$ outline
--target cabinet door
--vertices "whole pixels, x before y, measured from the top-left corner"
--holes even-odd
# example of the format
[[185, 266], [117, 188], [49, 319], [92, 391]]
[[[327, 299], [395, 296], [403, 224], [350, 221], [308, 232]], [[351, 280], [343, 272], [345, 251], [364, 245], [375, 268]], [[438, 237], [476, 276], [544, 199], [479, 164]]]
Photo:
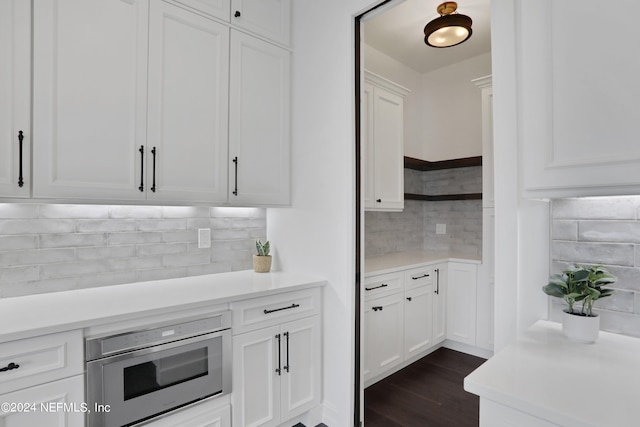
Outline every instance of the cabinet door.
[[281, 330], [283, 335], [281, 352], [284, 356], [281, 380], [281, 420], [284, 421], [301, 414], [316, 406], [320, 403], [321, 387], [321, 351], [320, 316], [315, 316], [281, 325]]
[[33, 18], [34, 23], [33, 60], [33, 197], [83, 199], [112, 199], [133, 200], [144, 199], [145, 195], [139, 188], [141, 181], [141, 155], [138, 150], [146, 141], [146, 97], [148, 20], [148, 0], [67, 0], [63, 1], [35, 0]]
[[212, 20], [164, 2], [152, 2], [150, 12], [148, 133], [147, 156], [147, 199], [154, 200], [209, 202], [225, 202], [227, 197], [227, 159], [228, 121], [227, 110], [228, 88], [228, 28]]
[[84, 395], [84, 375], [79, 375], [74, 377], [56, 381], [6, 394], [0, 396], [0, 402], [34, 405], [29, 407], [29, 411], [4, 412], [0, 408], [0, 424], [4, 427], [39, 426], [56, 427], [84, 427], [85, 415], [82, 411], [82, 406], [85, 400]]
[[404, 335], [403, 331], [404, 315], [404, 296], [402, 292], [393, 295], [372, 300], [365, 304], [365, 373], [364, 377], [365, 381], [395, 366], [403, 361], [404, 346], [403, 342]]
[[476, 345], [476, 282], [477, 278], [476, 267], [474, 264], [469, 264], [450, 262], [448, 269], [447, 296], [447, 338], [462, 343], [472, 345]]
[[443, 341], [447, 338], [446, 333], [446, 310], [448, 275], [448, 269], [447, 264], [439, 264], [434, 267], [435, 278], [433, 309], [433, 343], [436, 344]]
[[174, 0], [176, 3], [184, 5], [198, 11], [225, 21], [229, 21], [230, 4], [228, 0]]
[[237, 31], [231, 31], [230, 93], [229, 166], [229, 202], [234, 205], [288, 205], [290, 198], [289, 107], [289, 74], [290, 52]]
[[432, 339], [433, 319], [433, 285], [413, 289], [405, 292], [404, 313], [404, 356], [405, 360], [427, 349], [433, 345]]
[[[0, 138], [0, 197], [29, 197], [31, 185], [31, 161], [30, 148], [31, 144], [30, 119], [31, 35], [31, 3], [23, 0], [3, 0], [0, 4], [0, 51], [2, 55], [0, 62]], [[22, 132], [22, 157], [20, 151], [19, 132]]]
[[[518, 126], [520, 136], [519, 156], [523, 163], [520, 172], [525, 195], [531, 197], [561, 197], [636, 194], [640, 191], [640, 145], [637, 138], [640, 128], [637, 112], [637, 102], [640, 97], [640, 86], [637, 81], [640, 70], [640, 56], [629, 53], [637, 51], [637, 41], [640, 37], [640, 27], [636, 25], [619, 25], [622, 10], [626, 16], [639, 16], [640, 3], [634, 0], [622, 0], [615, 3], [615, 8], [606, 7], [606, 3], [601, 1], [570, 0], [559, 2], [545, 1], [523, 2], [516, 19], [519, 23], [516, 36], [522, 42], [518, 44], [518, 68], [522, 70], [518, 88], [522, 121]], [[615, 43], [593, 28], [616, 28]], [[573, 17], [569, 21], [559, 18], [568, 14]]]
[[290, 0], [232, 0], [231, 7], [231, 23], [245, 29], [284, 45], [289, 45], [290, 35]]
[[403, 135], [403, 98], [376, 86], [374, 90], [373, 137], [374, 157], [373, 161], [374, 167], [374, 210], [402, 210], [404, 206], [404, 196]]
[[372, 85], [365, 82], [363, 86], [360, 117], [361, 123], [361, 150], [362, 168], [364, 175], [362, 178], [362, 184], [364, 196], [364, 206], [365, 210], [370, 210], [374, 208], [374, 184], [375, 170], [374, 159], [373, 136], [373, 113], [374, 109], [373, 102], [373, 96], [374, 89]]
[[234, 356], [233, 371], [233, 401], [232, 408], [234, 425], [249, 427], [254, 426], [275, 426], [279, 424], [280, 418], [280, 375], [275, 371], [278, 367], [282, 368], [282, 356], [279, 344], [278, 335], [282, 339], [279, 325], [243, 334], [233, 336], [233, 352]]

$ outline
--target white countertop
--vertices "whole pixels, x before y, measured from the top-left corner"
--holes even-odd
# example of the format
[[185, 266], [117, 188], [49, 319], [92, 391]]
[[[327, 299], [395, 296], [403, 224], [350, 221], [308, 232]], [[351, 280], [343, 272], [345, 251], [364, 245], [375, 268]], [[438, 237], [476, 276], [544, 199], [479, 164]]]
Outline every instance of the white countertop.
[[364, 267], [365, 275], [388, 273], [400, 270], [424, 265], [450, 261], [480, 264], [482, 259], [476, 255], [467, 255], [455, 253], [438, 252], [430, 251], [415, 251], [413, 252], [401, 252], [372, 257], [365, 258]]
[[0, 299], [0, 342], [91, 326], [195, 307], [200, 307], [324, 285], [324, 279], [296, 273], [273, 272], [267, 273], [256, 273], [251, 270], [135, 283]]
[[514, 342], [506, 347], [464, 379], [464, 389], [485, 398], [563, 426], [624, 427], [640, 425], [640, 339], [601, 331], [597, 342], [593, 344], [581, 344], [570, 341], [561, 333], [561, 324], [545, 321], [539, 321]]

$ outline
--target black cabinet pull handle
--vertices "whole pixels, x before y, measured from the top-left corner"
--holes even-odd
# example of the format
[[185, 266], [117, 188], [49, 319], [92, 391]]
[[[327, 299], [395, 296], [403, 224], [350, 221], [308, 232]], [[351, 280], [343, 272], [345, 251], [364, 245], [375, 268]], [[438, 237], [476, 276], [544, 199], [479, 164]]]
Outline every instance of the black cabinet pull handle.
[[275, 371], [280, 377], [281, 373], [281, 334], [278, 334], [274, 337], [277, 339], [278, 343], [277, 342], [278, 350], [278, 367]]
[[381, 199], [376, 199], [377, 204], [378, 203], [381, 203], [382, 202]]
[[436, 272], [436, 288], [435, 293], [439, 295], [439, 269], [435, 269], [434, 271]]
[[155, 180], [156, 174], [156, 147], [154, 146], [151, 151], [151, 152], [153, 156], [153, 160], [152, 164], [153, 166], [152, 179], [152, 184], [151, 188], [150, 188], [152, 192], [156, 192], [156, 184]]
[[365, 291], [369, 291], [381, 288], [388, 287], [388, 284], [383, 283], [381, 285], [369, 288], [365, 287]]
[[301, 306], [298, 304], [293, 303], [291, 306], [284, 307], [276, 309], [270, 310], [265, 309], [264, 312], [265, 315], [270, 313], [296, 308]]
[[429, 277], [429, 274], [424, 274], [424, 275], [416, 277], [411, 276], [413, 277], [412, 278], [413, 280], [417, 280], [422, 278]]
[[23, 187], [24, 183], [23, 176], [23, 140], [24, 136], [22, 131], [21, 129], [18, 133], [19, 149], [19, 170], [18, 185], [19, 187]]
[[17, 364], [12, 362], [6, 366], [2, 368], [0, 368], [0, 372], [4, 372], [12, 370], [17, 369], [21, 366]]
[[234, 14], [234, 18], [235, 17], [237, 18], [241, 16], [241, 12], [237, 10], [236, 10]]
[[145, 146], [141, 145], [138, 151], [140, 152], [141, 156], [141, 176], [140, 185], [138, 188], [140, 192], [144, 192], [144, 147]]
[[381, 311], [383, 310], [383, 306], [373, 306], [372, 309], [374, 311]]
[[235, 165], [235, 182], [233, 194], [236, 196], [238, 195], [238, 157], [236, 157], [238, 156], [234, 157], [233, 162]]
[[284, 370], [289, 373], [289, 332], [285, 332], [284, 335], [286, 339], [286, 365], [284, 366]]
[[412, 297], [407, 297], [406, 300], [408, 301], [412, 301]]

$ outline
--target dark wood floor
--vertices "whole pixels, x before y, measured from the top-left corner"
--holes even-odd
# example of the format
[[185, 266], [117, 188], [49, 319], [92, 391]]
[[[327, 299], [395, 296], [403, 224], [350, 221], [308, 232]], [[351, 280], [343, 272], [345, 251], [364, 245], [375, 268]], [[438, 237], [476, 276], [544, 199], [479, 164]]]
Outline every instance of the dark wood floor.
[[441, 348], [407, 367], [369, 387], [365, 391], [365, 427], [477, 427], [479, 414], [479, 398], [463, 390], [463, 378], [483, 363], [484, 359], [447, 349]]

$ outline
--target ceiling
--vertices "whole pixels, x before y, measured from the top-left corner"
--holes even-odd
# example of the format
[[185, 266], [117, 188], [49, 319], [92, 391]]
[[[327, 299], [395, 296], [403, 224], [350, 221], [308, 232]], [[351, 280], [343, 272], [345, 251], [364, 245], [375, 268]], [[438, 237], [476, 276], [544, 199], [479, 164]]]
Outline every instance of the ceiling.
[[426, 24], [439, 16], [436, 10], [442, 0], [404, 0], [390, 3], [394, 6], [381, 12], [373, 11], [364, 21], [364, 42], [420, 73], [425, 73], [490, 51], [490, 0], [459, 0], [457, 13], [468, 15], [473, 20], [472, 29], [473, 33], [470, 39], [459, 45], [448, 48], [433, 48], [425, 45], [423, 29]]

